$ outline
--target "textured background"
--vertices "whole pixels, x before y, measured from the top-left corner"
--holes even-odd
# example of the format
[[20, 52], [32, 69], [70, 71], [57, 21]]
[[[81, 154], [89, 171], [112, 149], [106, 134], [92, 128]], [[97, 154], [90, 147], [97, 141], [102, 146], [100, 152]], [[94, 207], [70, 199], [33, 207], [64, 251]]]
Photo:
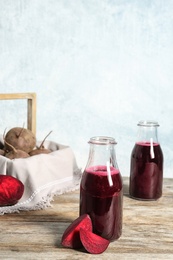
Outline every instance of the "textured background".
[[[164, 177], [173, 177], [173, 142], [172, 138], [173, 128], [172, 118], [173, 110], [172, 102], [173, 98], [173, 0], [52, 0], [0, 0], [0, 93], [37, 92], [37, 139], [43, 139], [49, 131], [54, 130], [49, 139], [69, 145], [73, 148], [79, 166], [84, 168], [88, 157], [89, 146], [87, 143], [90, 137], [97, 135], [106, 135], [115, 137], [117, 142], [116, 151], [118, 165], [123, 176], [129, 176], [130, 154], [137, 136], [137, 122], [142, 119], [151, 119], [156, 120], [160, 123], [159, 138], [165, 158]], [[26, 119], [26, 106], [25, 101], [0, 101], [1, 116], [0, 125], [1, 133], [7, 127], [22, 126]]]

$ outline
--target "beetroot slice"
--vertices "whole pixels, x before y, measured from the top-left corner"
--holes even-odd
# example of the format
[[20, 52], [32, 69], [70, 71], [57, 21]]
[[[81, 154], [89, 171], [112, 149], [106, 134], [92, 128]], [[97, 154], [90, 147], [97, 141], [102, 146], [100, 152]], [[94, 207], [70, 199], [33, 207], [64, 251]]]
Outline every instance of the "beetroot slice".
[[14, 177], [9, 175], [1, 175], [0, 173], [0, 206], [8, 206], [15, 205], [22, 196], [24, 192], [24, 185], [21, 181]]
[[82, 243], [84, 247], [89, 253], [94, 254], [100, 254], [104, 252], [107, 248], [110, 242], [110, 241], [106, 240], [108, 239], [102, 238], [102, 237], [95, 234], [90, 231], [86, 230], [82, 228], [80, 228], [80, 238]]
[[82, 248], [83, 246], [81, 242], [79, 232], [80, 228], [82, 228], [85, 230], [92, 231], [92, 223], [90, 218], [89, 215], [85, 214], [83, 214], [72, 222], [65, 231], [62, 237], [61, 243], [64, 247], [75, 248], [73, 249]]

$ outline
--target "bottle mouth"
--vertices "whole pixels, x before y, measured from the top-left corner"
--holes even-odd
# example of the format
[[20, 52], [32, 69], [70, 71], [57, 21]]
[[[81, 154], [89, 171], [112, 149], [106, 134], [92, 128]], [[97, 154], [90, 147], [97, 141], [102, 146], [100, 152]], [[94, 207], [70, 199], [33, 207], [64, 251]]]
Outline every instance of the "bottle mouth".
[[139, 126], [154, 127], [158, 127], [159, 125], [157, 121], [147, 120], [142, 120], [140, 121], [139, 121], [137, 125]]
[[113, 137], [101, 136], [97, 136], [90, 138], [90, 139], [88, 143], [93, 144], [99, 144], [104, 145], [113, 144], [117, 144], [117, 143]]

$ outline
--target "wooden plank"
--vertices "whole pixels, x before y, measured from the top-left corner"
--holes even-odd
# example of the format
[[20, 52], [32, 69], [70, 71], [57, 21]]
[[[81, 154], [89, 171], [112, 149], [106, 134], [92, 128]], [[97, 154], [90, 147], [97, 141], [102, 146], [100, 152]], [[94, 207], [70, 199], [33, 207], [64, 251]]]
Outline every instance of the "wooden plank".
[[27, 123], [28, 129], [30, 129], [36, 136], [36, 94], [34, 93], [30, 93], [30, 95], [31, 96], [27, 97], [28, 102], [27, 107], [28, 105], [27, 110]]
[[129, 182], [128, 178], [123, 178], [124, 182], [124, 194], [123, 217], [123, 233], [119, 240], [112, 242], [104, 253], [100, 255], [94, 255], [88, 254], [83, 250], [74, 250], [61, 247], [61, 238], [66, 228], [79, 214], [79, 190], [61, 195], [55, 197], [51, 207], [42, 210], [23, 212], [12, 214], [7, 214], [0, 217], [1, 222], [0, 229], [0, 253], [1, 259], [86, 259], [117, 259], [121, 260], [128, 259], [158, 259], [173, 259], [173, 197], [173, 179], [164, 179], [163, 197], [157, 201], [140, 201], [129, 198], [128, 189]]
[[22, 99], [26, 99], [27, 101], [27, 128], [30, 129], [36, 136], [36, 93], [4, 93], [2, 94], [1, 92], [0, 96], [0, 100], [11, 100]]

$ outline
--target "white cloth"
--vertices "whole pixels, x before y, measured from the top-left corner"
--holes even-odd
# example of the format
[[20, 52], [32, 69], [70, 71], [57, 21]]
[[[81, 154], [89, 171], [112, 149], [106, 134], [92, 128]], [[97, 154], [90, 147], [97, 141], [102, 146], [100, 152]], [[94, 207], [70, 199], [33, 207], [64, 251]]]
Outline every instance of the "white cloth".
[[[53, 200], [54, 195], [59, 195], [64, 193], [70, 191], [74, 190], [78, 188], [81, 176], [81, 170], [78, 168], [74, 154], [72, 150], [69, 146], [64, 146], [64, 145], [49, 141], [45, 141], [44, 146], [54, 152], [47, 154], [42, 154], [33, 156], [28, 158], [18, 159], [11, 160], [3, 156], [0, 156], [0, 174], [11, 175], [15, 177], [21, 181], [24, 185], [24, 193], [22, 197], [16, 205], [10, 206], [0, 207], [0, 215], [7, 213], [17, 212], [21, 210], [31, 210], [42, 209], [48, 206], [51, 206], [51, 200]], [[2, 138], [0, 135], [0, 148], [3, 148], [3, 143]], [[36, 144], [39, 145], [40, 141]]]

